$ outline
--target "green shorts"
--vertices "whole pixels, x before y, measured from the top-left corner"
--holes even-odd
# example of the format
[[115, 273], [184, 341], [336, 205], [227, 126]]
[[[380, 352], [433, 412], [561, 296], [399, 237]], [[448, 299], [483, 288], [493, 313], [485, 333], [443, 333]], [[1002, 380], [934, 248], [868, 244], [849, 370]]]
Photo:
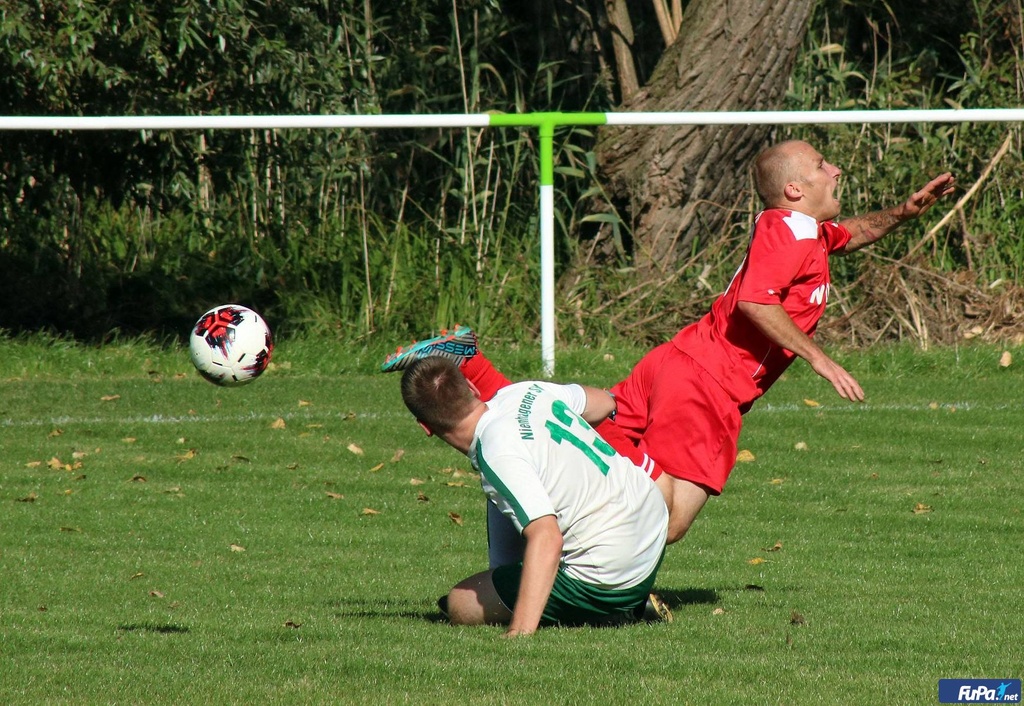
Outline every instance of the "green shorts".
[[[660, 558], [658, 564], [646, 579], [634, 587], [618, 590], [606, 589], [574, 579], [559, 569], [550, 595], [542, 615], [541, 624], [571, 626], [606, 623], [615, 618], [637, 618], [641, 616], [661, 563]], [[522, 563], [496, 567], [492, 572], [492, 582], [500, 599], [510, 611], [514, 609], [522, 573]]]

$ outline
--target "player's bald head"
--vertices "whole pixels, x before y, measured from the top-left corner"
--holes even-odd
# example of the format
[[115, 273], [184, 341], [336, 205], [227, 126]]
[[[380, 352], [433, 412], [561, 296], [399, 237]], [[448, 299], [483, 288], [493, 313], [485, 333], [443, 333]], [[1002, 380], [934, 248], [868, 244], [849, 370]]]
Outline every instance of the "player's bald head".
[[754, 175], [755, 187], [764, 207], [769, 208], [785, 205], [784, 191], [787, 184], [802, 179], [804, 175], [806, 157], [808, 153], [816, 153], [813, 147], [805, 141], [791, 140], [776, 144], [763, 151], [755, 160]]

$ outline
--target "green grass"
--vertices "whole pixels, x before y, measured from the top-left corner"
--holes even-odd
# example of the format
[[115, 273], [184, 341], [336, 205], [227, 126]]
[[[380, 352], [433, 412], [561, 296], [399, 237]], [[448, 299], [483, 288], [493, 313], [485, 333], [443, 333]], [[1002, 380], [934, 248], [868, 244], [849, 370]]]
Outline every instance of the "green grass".
[[[847, 404], [799, 362], [747, 417], [741, 443], [756, 459], [738, 465], [723, 496], [711, 501], [686, 538], [667, 552], [658, 586], [675, 610], [675, 623], [612, 629], [548, 629], [528, 639], [504, 641], [498, 628], [457, 629], [440, 622], [433, 602], [457, 580], [485, 567], [483, 498], [465, 460], [436, 440], [425, 438], [400, 405], [396, 378], [372, 373], [384, 349], [353, 350], [318, 341], [281, 342], [274, 369], [251, 386], [222, 390], [197, 379], [183, 351], [132, 340], [96, 349], [40, 338], [0, 341], [0, 703], [637, 703], [935, 704], [938, 678], [1017, 678], [1024, 676], [1017, 646], [1024, 623], [1020, 431], [1024, 426], [1024, 352], [1009, 369], [997, 365], [1001, 350], [983, 346], [923, 353], [900, 347], [840, 356], [869, 394], [866, 405]], [[600, 347], [559, 352], [558, 377], [606, 385], [622, 376], [640, 351]], [[496, 351], [496, 358], [517, 375], [538, 375], [539, 354], [528, 348]]]

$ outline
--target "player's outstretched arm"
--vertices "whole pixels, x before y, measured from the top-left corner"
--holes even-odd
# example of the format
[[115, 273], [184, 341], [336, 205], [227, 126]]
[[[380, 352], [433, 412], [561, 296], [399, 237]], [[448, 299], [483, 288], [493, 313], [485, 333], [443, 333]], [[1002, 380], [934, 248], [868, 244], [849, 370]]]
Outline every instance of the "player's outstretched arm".
[[805, 359], [815, 372], [830, 382], [838, 394], [845, 399], [859, 402], [864, 400], [864, 393], [858, 382], [843, 368], [836, 363], [806, 334], [795, 324], [781, 305], [741, 301], [738, 305], [739, 310], [770, 340], [777, 345], [788, 350]]
[[839, 254], [850, 253], [877, 241], [908, 220], [919, 217], [927, 211], [941, 198], [953, 192], [955, 185], [955, 178], [948, 172], [933, 179], [924, 187], [910, 196], [904, 203], [887, 209], [845, 219], [840, 223], [851, 232], [851, 239]]
[[532, 634], [538, 627], [553, 586], [561, 558], [563, 543], [563, 538], [554, 515], [547, 515], [530, 522], [524, 529], [522, 534], [526, 542], [520, 586], [511, 620], [504, 636], [509, 637]]

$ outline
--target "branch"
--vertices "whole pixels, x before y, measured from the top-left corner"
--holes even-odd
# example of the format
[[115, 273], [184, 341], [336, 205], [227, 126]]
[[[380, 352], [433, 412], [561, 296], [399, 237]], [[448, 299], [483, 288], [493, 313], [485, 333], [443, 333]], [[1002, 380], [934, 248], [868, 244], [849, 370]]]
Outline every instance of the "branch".
[[677, 27], [675, 24], [666, 0], [652, 0], [655, 12], [658, 22], [666, 47], [671, 45], [674, 41], [678, 33]]
[[929, 229], [923, 238], [911, 248], [902, 258], [905, 259], [912, 255], [928, 241], [933, 240], [936, 234], [956, 215], [962, 212], [964, 206], [974, 195], [988, 178], [995, 167], [1009, 149], [1013, 134], [1011, 130], [1007, 135], [1003, 143], [972, 187], [966, 192], [935, 226]]

